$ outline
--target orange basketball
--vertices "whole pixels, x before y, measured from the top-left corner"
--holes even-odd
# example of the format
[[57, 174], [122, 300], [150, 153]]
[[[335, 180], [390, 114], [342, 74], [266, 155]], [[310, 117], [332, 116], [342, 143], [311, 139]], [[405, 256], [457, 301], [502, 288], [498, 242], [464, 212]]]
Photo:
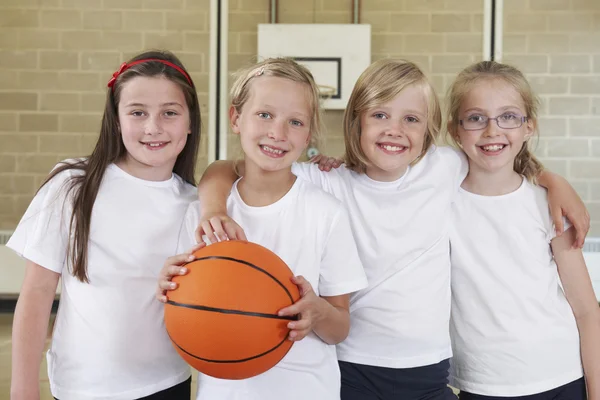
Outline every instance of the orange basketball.
[[300, 297], [298, 289], [290, 280], [293, 274], [286, 264], [276, 255], [269, 250], [254, 243], [239, 241], [225, 241], [210, 245], [193, 253], [196, 259], [186, 265], [188, 274], [172, 278], [180, 285], [176, 290], [168, 292], [168, 301], [165, 307], [165, 322], [168, 333], [174, 346], [187, 363], [204, 374], [223, 379], [245, 379], [262, 373], [273, 367], [286, 355], [293, 343], [287, 339], [289, 332], [287, 325], [293, 318], [277, 316], [279, 310], [296, 302]]

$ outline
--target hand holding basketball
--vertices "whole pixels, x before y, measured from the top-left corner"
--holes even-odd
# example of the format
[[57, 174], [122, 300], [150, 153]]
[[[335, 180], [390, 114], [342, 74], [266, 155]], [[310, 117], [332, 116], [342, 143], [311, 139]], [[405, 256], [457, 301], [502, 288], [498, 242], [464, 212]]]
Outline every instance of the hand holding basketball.
[[324, 318], [325, 310], [328, 304], [324, 299], [316, 295], [310, 283], [302, 276], [291, 277], [291, 281], [298, 286], [300, 292], [301, 298], [292, 305], [284, 308], [279, 311], [278, 315], [283, 316], [290, 316], [299, 315], [301, 319], [289, 322], [287, 326], [291, 331], [289, 334], [289, 340], [296, 341], [300, 341], [310, 333], [314, 328], [316, 324]]
[[227, 240], [241, 240], [248, 241], [243, 230], [239, 225], [224, 212], [215, 212], [213, 213], [206, 213], [202, 216], [198, 227], [196, 231], [196, 241], [199, 243], [203, 241], [202, 237], [205, 235], [211, 243], [215, 243]]
[[180, 275], [185, 275], [187, 272], [187, 268], [181, 266], [194, 260], [193, 252], [207, 246], [203, 241], [185, 253], [170, 257], [166, 260], [162, 269], [159, 274], [158, 284], [156, 296], [157, 300], [166, 303], [167, 300], [166, 291], [176, 289], [178, 284], [176, 282], [172, 282], [172, 277]]

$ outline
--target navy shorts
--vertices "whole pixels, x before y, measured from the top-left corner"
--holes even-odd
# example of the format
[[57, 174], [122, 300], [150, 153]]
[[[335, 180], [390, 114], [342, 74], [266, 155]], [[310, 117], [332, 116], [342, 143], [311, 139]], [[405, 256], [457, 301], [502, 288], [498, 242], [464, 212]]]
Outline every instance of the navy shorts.
[[479, 395], [466, 392], [461, 392], [459, 395], [459, 399], [464, 400], [499, 400], [503, 399], [520, 400], [587, 400], [586, 386], [584, 378], [580, 378], [580, 379], [551, 390], [537, 394], [524, 396], [512, 397], [500, 397]]
[[172, 387], [148, 396], [138, 399], [139, 400], [190, 400], [191, 394], [191, 377], [185, 381], [179, 384]]
[[444, 360], [439, 363], [431, 365], [412, 368], [398, 369], [357, 364], [340, 361], [341, 379], [341, 400], [457, 400], [456, 396], [447, 385], [448, 381], [449, 360]]

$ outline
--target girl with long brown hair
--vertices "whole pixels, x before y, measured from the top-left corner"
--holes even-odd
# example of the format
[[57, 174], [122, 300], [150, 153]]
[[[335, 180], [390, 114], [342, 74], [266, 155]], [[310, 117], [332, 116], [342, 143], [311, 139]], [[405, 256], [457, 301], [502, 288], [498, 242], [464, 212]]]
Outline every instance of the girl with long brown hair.
[[200, 136], [200, 114], [197, 94], [192, 80], [179, 60], [169, 52], [152, 51], [141, 54], [123, 64], [108, 83], [106, 104], [98, 141], [90, 157], [59, 162], [38, 191], [7, 245], [26, 259], [26, 274], [14, 315], [13, 332], [11, 399], [39, 399], [39, 370], [51, 308], [60, 278], [61, 298], [47, 358], [51, 394], [60, 400], [115, 399], [190, 399], [190, 370], [173, 349], [163, 325], [163, 307], [154, 300], [155, 282], [164, 260], [175, 250], [183, 217], [189, 203], [195, 199], [194, 172]]

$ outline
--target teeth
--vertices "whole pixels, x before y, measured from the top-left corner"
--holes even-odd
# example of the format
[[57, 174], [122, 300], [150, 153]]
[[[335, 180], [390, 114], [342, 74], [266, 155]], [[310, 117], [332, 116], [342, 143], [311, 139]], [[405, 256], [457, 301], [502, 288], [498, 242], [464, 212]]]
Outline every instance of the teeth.
[[498, 151], [504, 148], [504, 145], [489, 145], [487, 146], [482, 146], [483, 150], [488, 151], [495, 152], [493, 151]]
[[403, 149], [404, 149], [404, 147], [398, 146], [385, 145], [381, 145], [381, 147], [388, 151], [399, 151]]
[[149, 143], [149, 146], [152, 147], [158, 147], [163, 144], [161, 143]]
[[261, 148], [266, 151], [275, 154], [279, 154], [277, 155], [283, 154], [283, 150], [276, 149], [266, 146], [262, 145]]

